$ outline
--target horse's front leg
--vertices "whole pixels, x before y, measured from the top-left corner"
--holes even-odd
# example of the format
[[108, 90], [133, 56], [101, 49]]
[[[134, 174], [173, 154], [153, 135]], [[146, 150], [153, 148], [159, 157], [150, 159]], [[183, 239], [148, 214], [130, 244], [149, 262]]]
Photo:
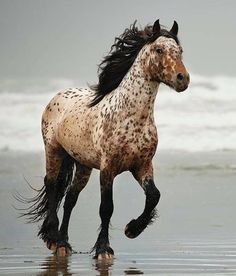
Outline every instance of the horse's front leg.
[[160, 197], [160, 193], [156, 186], [155, 186], [153, 178], [153, 170], [151, 162], [149, 165], [145, 166], [142, 167], [137, 170], [133, 171], [134, 176], [138, 181], [143, 189], [145, 193], [146, 197], [145, 207], [143, 213], [136, 219], [131, 220], [127, 225], [125, 229], [125, 235], [130, 238], [135, 238], [144, 231], [144, 230], [147, 226], [153, 222], [156, 216], [156, 210], [155, 208], [159, 201]]
[[99, 212], [101, 220], [101, 229], [94, 247], [95, 253], [95, 258], [100, 259], [111, 259], [114, 254], [114, 252], [109, 243], [109, 229], [110, 219], [112, 215], [113, 211], [113, 179], [114, 179], [111, 175], [111, 174], [106, 171], [101, 171], [100, 176], [101, 201], [100, 208]]

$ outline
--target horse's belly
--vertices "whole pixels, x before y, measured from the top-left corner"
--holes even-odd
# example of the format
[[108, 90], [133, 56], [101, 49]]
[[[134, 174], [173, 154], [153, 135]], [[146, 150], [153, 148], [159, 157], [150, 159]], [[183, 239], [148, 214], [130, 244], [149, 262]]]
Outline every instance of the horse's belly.
[[82, 164], [88, 167], [93, 168], [100, 169], [100, 158], [95, 154], [94, 154], [95, 152], [88, 151], [85, 149], [81, 148], [71, 149], [70, 148], [66, 150], [71, 156], [81, 164]]
[[98, 155], [90, 145], [83, 144], [78, 141], [75, 143], [68, 143], [71, 140], [67, 140], [67, 143], [66, 143], [61, 142], [62, 145], [65, 150], [76, 160], [82, 164], [89, 167], [99, 169], [100, 167], [100, 158]]
[[89, 167], [99, 169], [100, 167], [100, 158], [99, 154], [95, 151], [90, 135], [88, 131], [84, 131], [84, 132], [79, 128], [74, 125], [69, 126], [67, 125], [63, 125], [62, 123], [62, 125], [58, 127], [57, 135], [57, 139], [58, 141], [67, 152], [76, 160], [82, 164]]

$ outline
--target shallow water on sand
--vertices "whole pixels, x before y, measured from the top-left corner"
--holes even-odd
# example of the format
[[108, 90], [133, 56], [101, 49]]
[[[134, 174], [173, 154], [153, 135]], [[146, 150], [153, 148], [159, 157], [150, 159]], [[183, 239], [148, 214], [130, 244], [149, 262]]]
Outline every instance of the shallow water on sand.
[[126, 252], [118, 251], [113, 261], [95, 261], [90, 254], [75, 254], [66, 258], [61, 258], [53, 256], [46, 256], [47, 254], [39, 253], [40, 250], [36, 249], [31, 251], [31, 254], [14, 254], [7, 250], [1, 250], [0, 261], [0, 275], [10, 274], [19, 275], [83, 275], [164, 275], [168, 274], [181, 275], [192, 275], [197, 274], [206, 275], [210, 274], [225, 275], [236, 275], [236, 240], [208, 241], [203, 242], [198, 240], [184, 241], [168, 241], [156, 242], [156, 251], [149, 250], [141, 251], [137, 250], [137, 252], [126, 250]]
[[114, 202], [115, 206], [110, 234], [111, 245], [116, 253], [113, 262], [101, 262], [94, 260], [92, 255], [87, 253], [95, 242], [100, 221], [98, 216], [99, 198], [98, 172], [93, 173], [90, 182], [81, 195], [72, 215], [70, 227], [70, 241], [74, 249], [80, 252], [67, 258], [57, 258], [52, 256], [37, 237], [38, 225], [24, 224], [23, 219], [17, 219], [17, 213], [11, 205], [17, 205], [12, 196], [16, 189], [25, 196], [34, 195], [27, 187], [24, 177], [34, 186], [40, 187], [42, 183], [44, 158], [42, 153], [28, 154], [16, 152], [2, 152], [0, 158], [0, 224], [0, 275], [141, 275], [164, 275], [168, 274], [177, 275], [236, 275], [236, 233], [235, 204], [236, 187], [235, 183], [236, 163], [236, 152], [195, 153], [191, 154], [182, 152], [160, 153], [155, 161], [156, 183], [160, 190], [162, 195], [158, 208], [159, 219], [136, 239], [132, 240], [126, 238], [124, 234], [124, 227], [131, 219], [137, 217], [142, 211], [144, 204], [144, 196], [141, 189], [128, 173], [123, 174], [116, 179], [114, 187]]

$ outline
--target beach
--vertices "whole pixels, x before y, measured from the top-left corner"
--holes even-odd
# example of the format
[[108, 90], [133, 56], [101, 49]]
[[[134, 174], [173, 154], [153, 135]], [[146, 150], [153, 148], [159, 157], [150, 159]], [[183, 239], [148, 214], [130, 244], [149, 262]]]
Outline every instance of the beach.
[[[236, 119], [235, 28], [236, 24], [235, 1], [127, 1], [63, 1], [23, 1], [0, 1], [0, 61], [0, 275], [29, 276], [68, 276], [169, 275], [236, 275]], [[15, 199], [20, 195], [27, 199], [36, 196], [36, 190], [43, 188], [45, 173], [45, 155], [41, 129], [42, 115], [47, 105], [50, 119], [58, 111], [57, 121], [47, 125], [45, 133], [58, 124], [63, 123], [62, 131], [56, 134], [56, 139], [78, 133], [75, 139], [80, 139], [79, 133], [72, 128], [79, 126], [87, 132], [82, 139], [89, 139], [103, 142], [95, 147], [99, 159], [98, 147], [102, 147], [101, 152], [108, 152], [111, 148], [105, 147], [106, 143], [97, 137], [107, 130], [108, 120], [121, 123], [122, 114], [127, 114], [123, 126], [127, 140], [135, 144], [135, 139], [127, 137], [134, 130], [141, 134], [142, 148], [137, 145], [128, 145], [123, 148], [143, 150], [148, 147], [144, 142], [152, 138], [152, 127], [148, 130], [144, 127], [154, 122], [157, 129], [158, 142], [157, 151], [153, 159], [154, 181], [161, 194], [155, 222], [135, 239], [126, 238], [124, 231], [127, 223], [140, 216], [144, 209], [145, 201], [144, 191], [128, 171], [114, 178], [114, 210], [109, 231], [110, 245], [115, 253], [113, 260], [100, 261], [95, 259], [91, 251], [97, 239], [100, 228], [99, 206], [100, 198], [99, 171], [93, 170], [89, 183], [82, 192], [72, 213], [69, 228], [69, 241], [74, 251], [73, 255], [62, 258], [53, 255], [37, 236], [42, 222], [29, 223], [21, 215], [27, 206]], [[85, 115], [80, 106], [80, 101], [88, 96], [73, 94], [77, 99], [58, 101], [55, 110], [48, 103], [57, 94], [77, 88], [82, 94], [88, 87], [96, 91], [99, 100], [108, 93], [118, 93], [94, 108], [101, 115], [93, 117], [92, 128], [85, 126]], [[76, 101], [72, 114], [65, 118], [62, 111], [72, 107], [74, 100]], [[109, 131], [109, 139], [117, 138], [123, 131]], [[63, 199], [58, 214], [60, 222], [63, 214]], [[140, 114], [142, 122], [128, 117], [136, 115]], [[67, 141], [58, 143], [68, 149], [70, 137]], [[151, 92], [157, 94], [153, 103]], [[102, 164], [106, 156], [101, 154]], [[93, 151], [92, 142], [88, 150]], [[109, 112], [114, 112], [114, 116], [109, 116]], [[153, 91], [154, 84], [158, 91]], [[117, 148], [122, 148], [118, 141]], [[74, 143], [79, 146], [79, 140]]]
[[[80, 87], [75, 80], [63, 79], [20, 81], [9, 80], [0, 84], [0, 122], [2, 126], [0, 135], [0, 275], [140, 275], [164, 275], [168, 274], [179, 275], [236, 275], [236, 246], [235, 197], [236, 193], [235, 176], [236, 171], [235, 92], [236, 78], [224, 76], [207, 78], [203, 76], [191, 74], [191, 83], [188, 91], [180, 94], [170, 90], [165, 86], [161, 86], [156, 99], [154, 113], [158, 131], [159, 140], [157, 152], [153, 160], [155, 182], [162, 195], [158, 207], [158, 217], [153, 225], [147, 228], [138, 238], [131, 240], [124, 235], [124, 228], [130, 220], [139, 216], [143, 210], [145, 199], [143, 191], [128, 171], [115, 178], [114, 189], [114, 211], [111, 222], [110, 243], [115, 252], [115, 257], [112, 263], [100, 263], [95, 261], [89, 253], [97, 238], [100, 223], [99, 212], [100, 196], [98, 171], [94, 170], [87, 186], [81, 194], [72, 214], [69, 231], [70, 244], [79, 253], [63, 259], [55, 258], [37, 236], [39, 224], [26, 224], [24, 218], [18, 218], [19, 214], [13, 207], [25, 208], [13, 198], [17, 192], [28, 198], [36, 194], [28, 186], [27, 182], [35, 188], [42, 188], [45, 172], [45, 159], [40, 129], [41, 114], [48, 102], [56, 92], [65, 87]], [[59, 212], [60, 219], [63, 207]]]
[[181, 275], [209, 275], [236, 275], [236, 238], [235, 201], [236, 187], [235, 183], [236, 161], [236, 151], [187, 152], [174, 150], [157, 152], [154, 160], [155, 182], [161, 193], [161, 199], [158, 205], [158, 217], [154, 224], [147, 228], [137, 239], [131, 240], [124, 235], [124, 227], [132, 218], [136, 218], [143, 210], [145, 197], [142, 190], [133, 178], [127, 171], [116, 178], [114, 186], [114, 211], [111, 222], [110, 239], [111, 245], [115, 252], [115, 259], [109, 263], [103, 263], [93, 260], [93, 255], [88, 253], [96, 241], [100, 221], [98, 213], [100, 196], [99, 192], [98, 171], [94, 171], [88, 185], [81, 194], [72, 215], [69, 233], [71, 245], [78, 253], [66, 258], [56, 258], [48, 251], [41, 240], [37, 238], [38, 224], [25, 224], [24, 218], [16, 218], [20, 214], [13, 207], [23, 207], [12, 197], [17, 191], [27, 197], [35, 194], [27, 185], [27, 181], [36, 188], [40, 188], [43, 184], [44, 170], [44, 155], [42, 151], [35, 152], [13, 151], [6, 150], [1, 152], [0, 159], [0, 216], [1, 220], [0, 243], [0, 275], [7, 275], [123, 275], [164, 275], [168, 274]]

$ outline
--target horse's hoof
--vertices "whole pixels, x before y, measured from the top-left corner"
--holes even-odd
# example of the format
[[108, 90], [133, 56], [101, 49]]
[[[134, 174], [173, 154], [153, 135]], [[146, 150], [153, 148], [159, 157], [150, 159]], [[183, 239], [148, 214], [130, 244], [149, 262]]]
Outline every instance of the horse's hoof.
[[68, 242], [62, 242], [58, 244], [55, 252], [55, 255], [59, 257], [64, 257], [72, 255], [73, 250], [72, 249], [72, 248]]
[[136, 220], [132, 219], [134, 220], [132, 220], [126, 225], [125, 230], [125, 234], [128, 238], [133, 239], [137, 237], [142, 231], [138, 231], [138, 229]]
[[96, 256], [96, 259], [100, 261], [107, 260], [113, 260], [113, 254], [106, 252], [102, 253], [101, 253]]
[[106, 245], [102, 245], [100, 246], [96, 249], [96, 253], [94, 257], [94, 259], [101, 260], [112, 260], [113, 258], [114, 252], [112, 248], [110, 246]]
[[52, 242], [46, 242], [46, 247], [54, 253], [56, 252], [57, 248], [57, 244]]
[[65, 257], [69, 255], [66, 247], [58, 247], [55, 253], [56, 256], [59, 257]]
[[133, 239], [137, 236], [132, 235], [134, 234], [130, 232], [128, 226], [126, 226], [125, 230], [125, 234], [128, 238]]
[[66, 248], [64, 247], [59, 247], [58, 249], [57, 247], [56, 255], [59, 257], [65, 257], [67, 255]]

